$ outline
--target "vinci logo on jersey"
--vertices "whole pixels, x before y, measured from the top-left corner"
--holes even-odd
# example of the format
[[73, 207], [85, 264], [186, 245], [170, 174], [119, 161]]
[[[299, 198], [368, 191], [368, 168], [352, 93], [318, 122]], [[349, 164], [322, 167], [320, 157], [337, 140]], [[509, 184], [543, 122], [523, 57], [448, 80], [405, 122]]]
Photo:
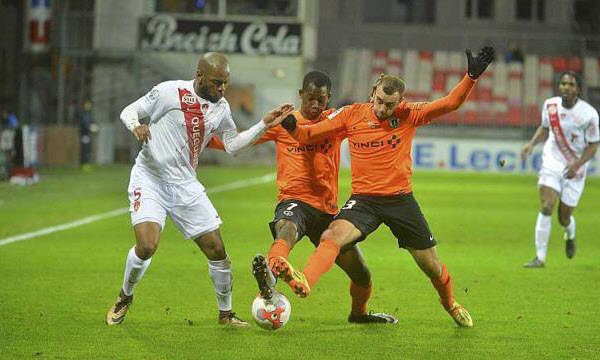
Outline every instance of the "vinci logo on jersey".
[[324, 139], [323, 143], [317, 144], [309, 144], [293, 146], [287, 146], [286, 149], [289, 153], [301, 153], [317, 151], [327, 153], [333, 146], [329, 139]]

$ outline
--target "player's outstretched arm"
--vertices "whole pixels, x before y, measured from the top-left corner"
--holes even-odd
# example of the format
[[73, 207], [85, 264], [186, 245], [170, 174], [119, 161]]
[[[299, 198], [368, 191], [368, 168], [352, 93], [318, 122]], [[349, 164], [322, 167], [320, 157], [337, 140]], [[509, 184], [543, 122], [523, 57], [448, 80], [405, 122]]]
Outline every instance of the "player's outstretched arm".
[[298, 125], [296, 119], [293, 114], [288, 115], [281, 124], [284, 129], [296, 140], [301, 143], [310, 143], [324, 138], [343, 130], [345, 126], [343, 120], [347, 111], [343, 111], [343, 109], [339, 109], [339, 110], [329, 115], [329, 119], [325, 121], [321, 121], [315, 124], [307, 125]]
[[221, 122], [217, 131], [222, 141], [226, 152], [235, 156], [240, 152], [258, 141], [263, 136], [268, 128], [276, 126], [280, 124], [286, 116], [290, 114], [294, 109], [292, 104], [282, 104], [275, 109], [271, 110], [263, 119], [247, 130], [238, 133], [234, 122], [230, 114]]
[[295, 110], [293, 104], [285, 103], [272, 110], [266, 114], [262, 121], [263, 121], [267, 128], [272, 128], [278, 125], [289, 115]]
[[463, 78], [452, 90], [447, 96], [428, 103], [408, 104], [409, 114], [409, 120], [416, 126], [424, 125], [441, 116], [456, 110], [465, 102], [475, 85], [477, 79], [486, 69], [493, 60], [494, 55], [494, 51], [492, 47], [484, 47], [478, 52], [477, 56], [474, 57], [469, 49], [466, 50], [468, 66], [467, 74]]
[[521, 149], [521, 159], [524, 160], [531, 154], [535, 146], [539, 143], [544, 141], [548, 138], [549, 134], [549, 128], [541, 126], [540, 125], [532, 137], [530, 141], [524, 144]]

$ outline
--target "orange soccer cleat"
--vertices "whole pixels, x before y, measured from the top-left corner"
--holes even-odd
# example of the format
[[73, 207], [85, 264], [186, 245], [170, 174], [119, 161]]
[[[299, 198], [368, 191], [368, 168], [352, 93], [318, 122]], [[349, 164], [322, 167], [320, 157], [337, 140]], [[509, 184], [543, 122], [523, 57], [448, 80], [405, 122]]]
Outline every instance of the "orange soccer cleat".
[[293, 269], [292, 265], [284, 258], [280, 256], [271, 260], [271, 267], [275, 275], [286, 282], [297, 296], [301, 298], [309, 297], [310, 291], [310, 287], [305, 275], [301, 272]]

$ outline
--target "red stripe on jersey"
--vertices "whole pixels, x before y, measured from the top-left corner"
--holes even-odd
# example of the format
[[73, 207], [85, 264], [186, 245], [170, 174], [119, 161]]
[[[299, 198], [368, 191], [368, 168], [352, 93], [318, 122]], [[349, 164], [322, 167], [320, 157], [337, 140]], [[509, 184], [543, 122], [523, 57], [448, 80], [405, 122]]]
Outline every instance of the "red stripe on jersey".
[[[550, 126], [555, 136], [558, 147], [560, 151], [567, 160], [570, 165], [575, 162], [579, 159], [574, 150], [572, 150], [567, 141], [561, 126], [558, 113], [558, 108], [556, 104], [548, 104], [547, 107], [549, 119]], [[584, 174], [583, 167], [577, 171], [576, 176], [577, 178], [581, 178]]]
[[184, 115], [187, 133], [190, 161], [190, 163], [194, 169], [197, 167], [200, 153], [205, 133], [204, 115], [201, 109], [200, 101], [187, 89], [178, 89], [180, 101], [181, 109]]

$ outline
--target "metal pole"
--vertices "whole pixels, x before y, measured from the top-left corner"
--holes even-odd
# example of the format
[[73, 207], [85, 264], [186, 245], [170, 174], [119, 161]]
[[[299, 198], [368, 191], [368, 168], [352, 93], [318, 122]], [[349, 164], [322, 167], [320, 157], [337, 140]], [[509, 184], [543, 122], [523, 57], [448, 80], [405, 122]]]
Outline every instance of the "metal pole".
[[61, 5], [60, 28], [58, 50], [58, 73], [57, 104], [57, 123], [61, 125], [64, 121], [64, 107], [65, 85], [65, 72], [64, 74], [65, 61], [63, 51], [66, 45], [66, 32], [67, 10], [67, 1], [63, 1], [65, 2], [60, 2]]

